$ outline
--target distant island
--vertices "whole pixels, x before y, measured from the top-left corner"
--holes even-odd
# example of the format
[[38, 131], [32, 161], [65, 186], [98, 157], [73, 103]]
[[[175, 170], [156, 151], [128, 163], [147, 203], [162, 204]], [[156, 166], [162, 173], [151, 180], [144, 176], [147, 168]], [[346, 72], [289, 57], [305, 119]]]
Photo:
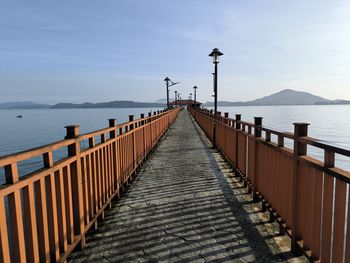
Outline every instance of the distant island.
[[[258, 99], [244, 102], [240, 101], [236, 102], [226, 101], [218, 101], [218, 106], [272, 106], [293, 105], [331, 105], [350, 104], [350, 100], [332, 100], [326, 99], [322, 97], [313, 95], [313, 94], [307, 92], [297, 91], [289, 89], [286, 89], [281, 91], [265, 97]], [[207, 102], [202, 105], [205, 107], [212, 107], [214, 102]]]
[[7, 102], [5, 103], [0, 103], [0, 109], [45, 109], [53, 107], [51, 106], [53, 105], [35, 103], [33, 102]]
[[60, 103], [56, 104], [51, 107], [52, 109], [73, 108], [161, 108], [165, 106], [165, 104], [159, 103], [138, 102], [132, 101], [109, 101], [111, 102], [91, 103], [74, 104], [72, 103]]
[[[340, 99], [334, 100], [330, 100], [307, 92], [297, 91], [289, 89], [286, 89], [265, 97], [250, 101], [243, 102], [241, 101], [236, 102], [226, 101], [218, 101], [218, 106], [267, 106], [298, 105], [343, 105], [350, 104], [350, 100], [344, 100]], [[124, 101], [116, 101], [93, 103], [88, 102], [79, 104], [77, 103], [59, 103], [54, 105], [42, 104], [31, 102], [14, 102], [0, 103], [0, 109], [61, 109], [84, 108], [164, 108], [166, 105], [166, 99], [160, 99], [155, 102], [146, 102]], [[202, 105], [205, 107], [212, 107], [214, 102], [206, 102]]]
[[32, 102], [16, 102], [0, 103], [0, 109], [61, 109], [84, 108], [164, 108], [166, 104], [160, 103], [156, 103], [128, 101], [109, 101], [111, 102], [91, 103], [88, 102], [79, 104], [75, 103], [59, 103], [54, 105], [40, 104]]

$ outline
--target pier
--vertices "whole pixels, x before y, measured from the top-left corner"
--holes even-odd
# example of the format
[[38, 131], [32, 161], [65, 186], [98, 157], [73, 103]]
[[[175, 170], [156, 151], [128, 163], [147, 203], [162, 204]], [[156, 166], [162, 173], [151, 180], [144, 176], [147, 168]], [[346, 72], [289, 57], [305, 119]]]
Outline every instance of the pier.
[[[232, 119], [227, 114], [214, 116], [211, 111], [190, 107], [182, 111], [178, 108], [166, 111], [149, 113], [147, 117], [143, 114], [137, 119], [130, 115], [130, 122], [119, 124], [113, 119], [109, 120], [109, 128], [81, 135], [78, 126], [66, 126], [67, 134], [64, 140], [24, 152], [0, 158], [0, 166], [5, 169], [6, 184], [0, 187], [0, 262], [204, 262], [208, 261], [219, 262], [350, 262], [350, 223], [349, 194], [350, 173], [335, 166], [335, 154], [350, 157], [350, 151], [326, 144], [308, 136], [307, 131], [308, 123], [294, 123], [294, 133], [283, 133], [262, 126], [262, 118], [256, 117], [254, 123], [242, 121], [239, 113]], [[43, 159], [43, 168], [31, 174], [20, 176], [18, 172], [18, 162], [41, 155]], [[319, 161], [307, 155], [307, 144], [324, 150], [324, 161]], [[67, 147], [67, 156], [54, 161], [52, 152]], [[285, 147], [285, 140], [291, 140], [293, 149]], [[213, 134], [216, 134], [216, 147], [212, 147]], [[88, 148], [82, 147], [84, 140]]]

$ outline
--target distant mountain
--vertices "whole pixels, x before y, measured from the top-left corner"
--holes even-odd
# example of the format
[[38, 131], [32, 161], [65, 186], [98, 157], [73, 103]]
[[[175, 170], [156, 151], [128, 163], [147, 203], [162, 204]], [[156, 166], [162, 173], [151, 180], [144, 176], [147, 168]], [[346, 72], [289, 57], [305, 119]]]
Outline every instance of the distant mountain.
[[248, 103], [252, 105], [308, 105], [312, 105], [321, 102], [326, 102], [330, 101], [326, 99], [318, 96], [316, 96], [310, 93], [292, 90], [290, 89], [286, 89], [271, 95], [262, 98], [247, 102]]
[[[224, 101], [218, 101], [218, 106], [257, 106], [280, 105], [331, 105], [350, 104], [350, 100], [344, 100], [340, 99], [334, 100], [329, 100], [319, 96], [316, 96], [310, 93], [306, 92], [297, 91], [289, 89], [286, 89], [265, 97], [254, 100], [244, 102], [240, 101], [236, 102]], [[93, 103], [86, 102], [81, 104], [77, 103], [60, 103], [53, 105], [43, 104], [27, 101], [29, 102], [14, 102], [0, 103], [0, 109], [43, 109], [50, 108], [54, 109], [71, 108], [163, 108], [166, 104], [166, 99], [160, 99], [155, 102], [146, 102], [124, 101], [116, 101]], [[205, 107], [212, 107], [214, 102], [207, 102], [202, 105]]]
[[149, 103], [145, 102], [125, 101], [109, 101], [111, 102], [91, 103], [84, 103], [80, 104], [70, 103], [60, 103], [56, 104], [51, 107], [52, 109], [73, 108], [151, 108], [160, 108], [166, 106], [162, 103]]
[[[312, 105], [341, 104], [350, 104], [350, 101], [342, 100], [329, 100], [319, 96], [316, 96], [310, 93], [306, 92], [297, 91], [289, 89], [286, 89], [281, 91], [265, 97], [251, 101], [243, 102], [218, 101], [218, 106], [258, 106], [281, 105]], [[207, 102], [203, 105], [209, 107], [213, 106], [213, 102]]]
[[28, 101], [29, 102], [12, 102], [0, 103], [0, 109], [39, 109], [50, 108], [51, 106], [52, 105], [45, 104], [41, 104]]

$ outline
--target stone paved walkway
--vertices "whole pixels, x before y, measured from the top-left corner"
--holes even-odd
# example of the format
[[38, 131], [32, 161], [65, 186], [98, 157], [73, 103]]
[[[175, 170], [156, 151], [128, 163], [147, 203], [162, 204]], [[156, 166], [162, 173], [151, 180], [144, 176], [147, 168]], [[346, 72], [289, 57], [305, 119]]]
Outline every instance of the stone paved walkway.
[[282, 262], [307, 262], [304, 257], [293, 258], [289, 252], [291, 242], [287, 236], [279, 235], [277, 223], [270, 223], [267, 214], [260, 212], [259, 204], [254, 204], [244, 188], [218, 153], [210, 149], [208, 141], [191, 118], [187, 111], [182, 111], [176, 121], [151, 157], [145, 164], [127, 193], [113, 207], [97, 230], [87, 236], [87, 247], [82, 251], [75, 252], [68, 261], [78, 262]]

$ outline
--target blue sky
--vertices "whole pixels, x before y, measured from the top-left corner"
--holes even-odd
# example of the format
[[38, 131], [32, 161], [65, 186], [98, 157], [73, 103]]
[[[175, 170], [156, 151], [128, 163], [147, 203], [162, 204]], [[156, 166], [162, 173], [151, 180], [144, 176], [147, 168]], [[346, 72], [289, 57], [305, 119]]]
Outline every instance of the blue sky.
[[198, 86], [198, 99], [204, 101], [211, 100], [213, 63], [208, 55], [215, 46], [224, 53], [219, 65], [219, 100], [246, 100], [253, 99], [288, 88], [307, 91], [324, 97], [350, 99], [350, 1], [300, 0], [291, 1], [279, 0], [229, 0], [225, 1], [187, 0], [127, 0], [59, 0], [0, 0], [0, 102], [9, 101], [65, 102], [104, 101], [130, 99], [140, 101], [154, 101], [165, 96], [164, 76], [182, 82], [171, 90], [171, 96], [175, 88], [186, 98], [194, 85]]

